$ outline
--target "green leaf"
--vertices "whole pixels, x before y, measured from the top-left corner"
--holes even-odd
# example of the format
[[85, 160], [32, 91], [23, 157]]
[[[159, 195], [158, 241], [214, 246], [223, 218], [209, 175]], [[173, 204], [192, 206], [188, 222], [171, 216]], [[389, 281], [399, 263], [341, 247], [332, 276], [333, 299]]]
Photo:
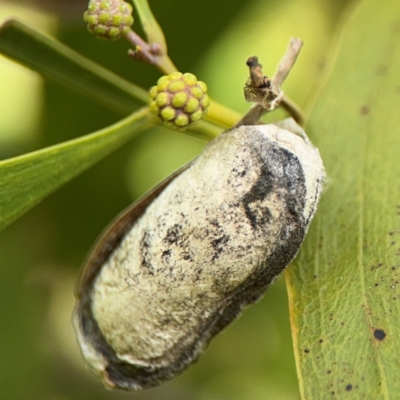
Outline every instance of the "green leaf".
[[345, 27], [341, 39], [341, 45], [331, 74], [311, 115], [309, 129], [325, 161], [326, 170], [333, 182], [324, 195], [312, 227], [295, 265], [287, 270], [292, 327], [301, 392], [304, 399], [398, 399], [400, 391], [400, 284], [400, 112], [400, 2], [392, 0], [384, 3], [377, 0], [363, 1]]
[[[108, 107], [124, 114], [130, 113], [137, 108], [137, 101], [147, 104], [149, 100], [149, 93], [140, 87], [122, 78], [96, 63], [86, 58], [55, 39], [47, 36], [17, 20], [9, 20], [0, 27], [0, 52], [9, 58], [37, 72], [46, 78], [91, 98], [103, 104]], [[210, 124], [221, 125], [225, 128], [229, 128], [240, 119], [241, 115], [221, 106], [214, 102], [210, 116], [205, 118], [211, 123], [205, 125], [202, 120], [201, 126], [192, 127], [185, 132], [201, 138], [211, 138], [222, 131]], [[145, 16], [149, 12], [147, 3], [139, 2]]]
[[54, 81], [104, 104], [110, 108], [125, 114], [132, 112], [137, 106], [137, 100], [147, 104], [149, 96], [147, 91], [122, 78], [96, 63], [88, 59], [56, 40], [43, 34], [16, 20], [9, 20], [0, 27], [0, 52], [11, 59], [41, 74], [44, 78]]
[[2, 229], [35, 205], [45, 197], [70, 180], [87, 169], [135, 136], [154, 124], [154, 118], [147, 107], [139, 110], [128, 117], [109, 127], [88, 135], [17, 157], [0, 162], [0, 229]]

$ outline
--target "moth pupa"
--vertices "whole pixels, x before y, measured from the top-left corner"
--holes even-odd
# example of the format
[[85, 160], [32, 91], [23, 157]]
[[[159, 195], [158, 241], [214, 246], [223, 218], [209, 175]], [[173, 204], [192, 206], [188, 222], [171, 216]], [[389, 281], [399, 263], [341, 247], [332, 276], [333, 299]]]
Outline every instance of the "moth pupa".
[[319, 152], [311, 143], [302, 129], [292, 120], [285, 120], [283, 124], [240, 126], [222, 134], [208, 144], [201, 155], [163, 182], [114, 221], [93, 250], [77, 288], [77, 301], [73, 318], [78, 340], [85, 358], [107, 387], [131, 390], [153, 387], [176, 376], [197, 360], [214, 336], [240, 315], [244, 308], [257, 300], [297, 254], [316, 210], [323, 186], [325, 172]]

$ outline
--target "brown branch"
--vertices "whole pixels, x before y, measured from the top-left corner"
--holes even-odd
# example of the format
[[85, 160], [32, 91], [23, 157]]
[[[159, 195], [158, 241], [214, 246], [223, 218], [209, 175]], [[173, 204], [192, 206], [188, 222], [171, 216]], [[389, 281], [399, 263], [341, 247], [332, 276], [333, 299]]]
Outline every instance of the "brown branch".
[[246, 101], [250, 101], [256, 103], [242, 119], [238, 123], [236, 126], [257, 124], [262, 115], [276, 108], [280, 105], [302, 126], [304, 123], [304, 117], [301, 110], [291, 99], [284, 95], [281, 86], [295, 63], [303, 43], [299, 38], [291, 38], [289, 46], [284, 56], [279, 63], [277, 70], [272, 80], [262, 74], [262, 65], [258, 63], [258, 57], [250, 57], [247, 61], [250, 71], [250, 77], [245, 86], [244, 91]]
[[280, 105], [300, 126], [304, 127], [305, 123], [305, 116], [303, 112], [299, 106], [292, 100], [288, 96], [284, 95], [281, 102], [280, 101]]
[[145, 62], [155, 66], [160, 69], [163, 73], [168, 74], [172, 72], [177, 70], [167, 54], [164, 53], [160, 44], [155, 43], [149, 44], [138, 35], [131, 29], [126, 35], [126, 39], [133, 45], [134, 49], [129, 49], [128, 54], [132, 59]]
[[275, 90], [279, 90], [284, 81], [287, 77], [289, 73], [294, 65], [296, 61], [303, 44], [302, 40], [298, 38], [291, 38], [290, 43], [285, 55], [281, 60], [275, 73], [272, 79], [272, 84]]
[[147, 62], [153, 65], [157, 65], [157, 59], [161, 54], [161, 48], [158, 46], [151, 46], [132, 30], [131, 30], [126, 34], [126, 39], [133, 45], [135, 50], [130, 49], [128, 54], [134, 59]]

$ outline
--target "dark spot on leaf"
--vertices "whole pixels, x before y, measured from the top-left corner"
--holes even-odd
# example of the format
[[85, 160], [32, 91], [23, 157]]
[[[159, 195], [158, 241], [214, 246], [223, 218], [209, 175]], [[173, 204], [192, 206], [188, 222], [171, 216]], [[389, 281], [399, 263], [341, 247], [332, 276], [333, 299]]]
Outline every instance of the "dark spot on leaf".
[[332, 371], [331, 370], [327, 370], [327, 374], [331, 374]]
[[352, 384], [348, 384], [346, 387], [346, 391], [351, 391], [353, 388]]
[[304, 349], [304, 351], [307, 355], [310, 351], [309, 349]]
[[386, 332], [385, 334], [384, 330], [379, 329], [375, 329], [374, 333], [374, 337], [377, 339], [383, 341], [386, 336]]
[[359, 111], [361, 115], [364, 115], [362, 116], [369, 114], [370, 110], [371, 109], [367, 106], [365, 105], [361, 107]]
[[319, 343], [323, 343], [323, 339], [321, 339], [320, 338]]

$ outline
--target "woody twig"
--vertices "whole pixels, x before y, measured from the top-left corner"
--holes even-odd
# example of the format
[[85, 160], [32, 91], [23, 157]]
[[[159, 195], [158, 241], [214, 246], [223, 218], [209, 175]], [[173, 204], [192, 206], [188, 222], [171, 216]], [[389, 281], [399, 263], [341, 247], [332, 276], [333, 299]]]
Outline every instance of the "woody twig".
[[254, 56], [249, 58], [247, 62], [250, 72], [250, 77], [246, 83], [244, 90], [246, 102], [247, 101], [256, 103], [249, 111], [239, 122], [236, 126], [257, 124], [262, 116], [268, 112], [273, 110], [280, 106], [286, 110], [300, 125], [304, 125], [304, 116], [300, 108], [282, 91], [281, 86], [295, 63], [303, 43], [299, 38], [292, 38], [286, 53], [279, 63], [277, 70], [271, 79], [263, 75], [262, 69], [262, 65], [258, 63], [258, 58]]
[[131, 29], [126, 35], [126, 39], [134, 46], [134, 50], [132, 49], [128, 50], [128, 54], [133, 60], [145, 62], [155, 66], [160, 69], [163, 73], [168, 74], [172, 72], [177, 70], [167, 54], [163, 50], [160, 44], [156, 43], [149, 44], [144, 40], [137, 34]]

